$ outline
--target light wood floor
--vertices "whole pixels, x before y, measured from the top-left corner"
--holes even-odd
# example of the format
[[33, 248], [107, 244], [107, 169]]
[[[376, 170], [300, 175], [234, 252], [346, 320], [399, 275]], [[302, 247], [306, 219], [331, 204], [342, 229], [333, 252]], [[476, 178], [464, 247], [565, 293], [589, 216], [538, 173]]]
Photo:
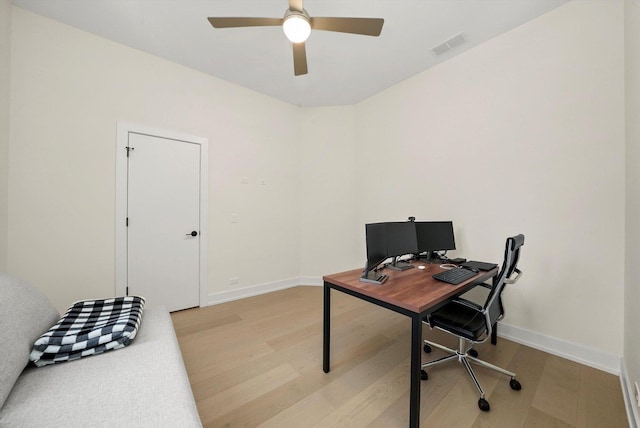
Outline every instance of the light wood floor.
[[[290, 289], [214, 306], [172, 313], [172, 317], [202, 422], [205, 427], [350, 427], [408, 427], [410, 324], [409, 318], [332, 290], [332, 330], [331, 373], [322, 372], [322, 287], [296, 287]], [[478, 397], [474, 386], [463, 367], [456, 362], [429, 369], [429, 380], [422, 383], [421, 398], [421, 426], [466, 428], [569, 427], [628, 427], [619, 377], [499, 338], [497, 347], [487, 343], [477, 346], [481, 358], [516, 372], [523, 387], [521, 391], [511, 391], [507, 377], [479, 368], [476, 372], [491, 404], [491, 412], [481, 412], [477, 406]], [[424, 336], [455, 348], [456, 339], [424, 326]], [[441, 355], [435, 349], [425, 360]]]

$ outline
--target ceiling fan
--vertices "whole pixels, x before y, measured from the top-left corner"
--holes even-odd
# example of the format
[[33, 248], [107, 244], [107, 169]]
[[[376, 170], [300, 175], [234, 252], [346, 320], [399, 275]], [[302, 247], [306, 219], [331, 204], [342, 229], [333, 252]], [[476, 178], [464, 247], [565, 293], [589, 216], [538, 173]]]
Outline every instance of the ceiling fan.
[[222, 17], [208, 17], [209, 21], [214, 28], [249, 27], [258, 26], [282, 26], [286, 36], [292, 43], [293, 49], [294, 71], [295, 76], [307, 74], [307, 64], [305, 42], [309, 36], [312, 29], [372, 36], [378, 36], [381, 32], [384, 20], [380, 18], [357, 18], [335, 17], [310, 17], [306, 10], [302, 8], [302, 0], [288, 0], [289, 7], [286, 11], [283, 18]]

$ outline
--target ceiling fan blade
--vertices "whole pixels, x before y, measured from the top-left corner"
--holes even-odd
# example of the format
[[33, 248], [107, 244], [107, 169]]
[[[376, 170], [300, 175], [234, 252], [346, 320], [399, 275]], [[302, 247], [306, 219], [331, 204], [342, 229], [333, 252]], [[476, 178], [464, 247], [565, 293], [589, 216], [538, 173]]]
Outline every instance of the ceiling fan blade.
[[209, 17], [208, 20], [214, 28], [220, 28], [245, 27], [262, 26], [280, 26], [283, 22], [283, 18], [262, 18], [240, 17]]
[[294, 74], [297, 76], [307, 74], [308, 71], [307, 66], [306, 52], [305, 43], [303, 42], [301, 43], [293, 43]]
[[289, 9], [302, 12], [303, 11], [302, 0], [289, 0]]
[[312, 17], [310, 20], [311, 28], [315, 30], [321, 30], [348, 33], [373, 36], [379, 36], [381, 32], [384, 21], [382, 18], [352, 18], [330, 17]]

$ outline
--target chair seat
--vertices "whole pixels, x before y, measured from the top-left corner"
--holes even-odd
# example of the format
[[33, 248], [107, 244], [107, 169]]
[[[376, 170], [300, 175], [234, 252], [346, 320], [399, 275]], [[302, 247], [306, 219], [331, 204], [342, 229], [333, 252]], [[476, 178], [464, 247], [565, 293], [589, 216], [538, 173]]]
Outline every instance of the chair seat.
[[425, 321], [433, 327], [437, 327], [445, 330], [457, 335], [473, 341], [480, 339], [486, 332], [485, 319], [483, 314], [479, 311], [469, 307], [463, 304], [452, 301], [426, 318]]

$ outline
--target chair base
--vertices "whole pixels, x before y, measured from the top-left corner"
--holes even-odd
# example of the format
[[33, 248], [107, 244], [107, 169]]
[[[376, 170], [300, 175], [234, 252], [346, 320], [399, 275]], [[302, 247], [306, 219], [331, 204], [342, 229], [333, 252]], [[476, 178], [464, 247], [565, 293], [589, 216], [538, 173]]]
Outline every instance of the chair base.
[[421, 364], [422, 372], [422, 379], [427, 380], [428, 376], [424, 368], [433, 366], [447, 362], [457, 360], [464, 366], [475, 385], [480, 395], [478, 403], [479, 408], [484, 411], [489, 411], [490, 407], [488, 402], [485, 397], [485, 393], [472, 368], [471, 363], [493, 370], [510, 377], [510, 387], [514, 390], [520, 390], [521, 386], [520, 382], [516, 380], [516, 374], [497, 366], [477, 358], [477, 352], [471, 348], [467, 350], [467, 340], [459, 337], [459, 342], [458, 351], [436, 343], [425, 340], [424, 349], [426, 353], [431, 352], [431, 346], [450, 354], [435, 360]]

